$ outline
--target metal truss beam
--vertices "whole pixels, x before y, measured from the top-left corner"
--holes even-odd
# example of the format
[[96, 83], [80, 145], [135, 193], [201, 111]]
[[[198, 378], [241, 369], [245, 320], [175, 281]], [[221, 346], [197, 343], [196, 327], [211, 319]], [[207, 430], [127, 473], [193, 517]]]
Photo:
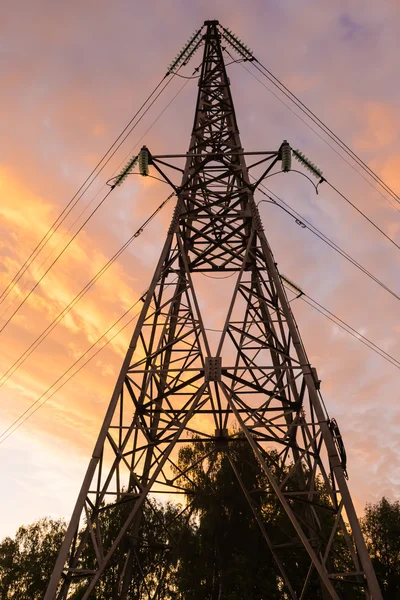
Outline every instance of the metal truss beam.
[[[154, 496], [175, 494], [183, 503], [181, 519], [191, 518], [190, 494], [196, 494], [195, 470], [203, 466], [205, 475], [219, 452], [225, 452], [265, 543], [265, 553], [272, 553], [286, 596], [292, 599], [307, 599], [318, 584], [322, 599], [344, 599], [346, 586], [356, 587], [370, 600], [381, 600], [381, 595], [352, 502], [342, 464], [319, 393], [319, 386], [306, 354], [285, 290], [261, 223], [245, 160], [251, 154], [242, 149], [217, 22], [209, 21], [205, 29], [203, 58], [193, 129], [180, 186], [174, 216], [101, 429], [45, 598], [45, 600], [66, 600], [79, 590], [83, 600], [88, 600], [101, 585], [106, 573], [113, 573], [113, 599], [162, 598], [162, 587], [172, 562], [162, 560], [158, 576], [145, 572], [140, 559], [145, 508]], [[274, 539], [235, 464], [231, 450], [239, 443], [248, 443], [264, 474], [263, 494], [272, 496], [291, 526], [284, 539]], [[224, 325], [214, 346], [203, 320], [197, 274], [231, 273], [235, 279]], [[207, 451], [184, 469], [180, 466], [178, 452], [182, 444], [205, 444]], [[158, 549], [180, 546], [174, 532], [175, 514], [170, 522], [160, 522]], [[284, 558], [290, 548], [310, 565], [300, 581], [295, 566]], [[279, 158], [279, 152], [268, 152], [256, 163], [268, 172]], [[161, 170], [167, 165], [164, 159], [179, 158], [183, 155], [152, 156], [152, 164]], [[345, 547], [344, 555], [338, 558], [334, 543], [339, 537]], [[104, 524], [108, 519], [117, 524], [112, 538]]]

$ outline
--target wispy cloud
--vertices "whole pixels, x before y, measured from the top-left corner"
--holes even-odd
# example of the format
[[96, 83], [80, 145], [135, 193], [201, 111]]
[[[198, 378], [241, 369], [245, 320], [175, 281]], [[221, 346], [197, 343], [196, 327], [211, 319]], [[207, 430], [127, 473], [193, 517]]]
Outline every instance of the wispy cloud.
[[[2, 290], [149, 92], [163, 76], [171, 58], [206, 18], [218, 18], [254, 48], [257, 57], [285, 82], [383, 178], [399, 193], [399, 145], [397, 109], [394, 100], [398, 94], [397, 44], [400, 15], [396, 2], [338, 2], [266, 3], [259, 0], [210, 2], [152, 1], [135, 7], [124, 2], [62, 5], [43, 0], [38, 4], [26, 4], [23, 12], [10, 4], [3, 12], [0, 57], [3, 82], [0, 117], [3, 144], [0, 153], [0, 282]], [[3, 476], [12, 491], [0, 500], [1, 513], [9, 515], [1, 533], [13, 533], [17, 526], [43, 514], [69, 515], [132, 330], [132, 326], [1, 446]], [[298, 300], [293, 305], [308, 352], [322, 379], [322, 388], [330, 413], [339, 420], [349, 455], [350, 486], [359, 507], [385, 493], [394, 497], [400, 490], [397, 472], [400, 450], [397, 442], [400, 413], [397, 405], [398, 371]], [[148, 285], [171, 215], [171, 205], [79, 303], [13, 377], [0, 390], [0, 423], [3, 430], [135, 301]], [[101, 207], [1, 336], [1, 375], [95, 274], [169, 192], [166, 185], [132, 178]], [[261, 209], [266, 231], [282, 272], [300, 284], [312, 296], [400, 359], [398, 303], [274, 206], [262, 204]], [[236, 64], [228, 66], [243, 143], [246, 149], [275, 149], [284, 138], [305, 151], [330, 179], [400, 243], [399, 214], [280, 102]], [[399, 254], [324, 185], [317, 198], [306, 181], [290, 177], [270, 182], [273, 189], [398, 292]], [[144, 139], [152, 151], [187, 150], [196, 94], [195, 82], [189, 84]], [[66, 245], [84, 216], [72, 227], [81, 210], [102, 190], [102, 186], [183, 83], [175, 81], [140, 125], [52, 241], [51, 249], [63, 235]], [[36, 260], [10, 299], [17, 303], [28, 280], [37, 281], [44, 269]], [[26, 490], [32, 500], [26, 508]]]

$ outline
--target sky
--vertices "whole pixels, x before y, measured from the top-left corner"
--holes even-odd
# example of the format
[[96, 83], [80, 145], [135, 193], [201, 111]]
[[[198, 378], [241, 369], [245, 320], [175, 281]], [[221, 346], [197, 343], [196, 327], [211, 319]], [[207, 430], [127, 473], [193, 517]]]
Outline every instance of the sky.
[[[263, 63], [361, 157], [396, 193], [400, 195], [399, 56], [397, 51], [400, 11], [397, 1], [257, 0], [148, 1], [144, 4], [119, 0], [58, 3], [21, 0], [3, 7], [0, 29], [0, 65], [2, 76], [0, 107], [0, 294], [164, 74], [175, 55], [205, 19], [217, 19], [235, 32]], [[171, 201], [17, 370], [2, 377], [84, 286], [169, 194], [167, 186], [150, 179], [132, 177], [105, 201], [76, 237], [72, 238], [107, 191], [106, 182], [144, 142], [153, 153], [185, 152], [188, 147], [197, 91], [196, 80], [172, 78], [167, 87], [70, 214], [56, 234], [0, 307], [0, 434], [34, 402], [138, 300], [149, 283], [174, 209]], [[45, 395], [34, 407], [41, 407], [11, 435], [0, 437], [0, 475], [4, 490], [0, 497], [0, 538], [14, 534], [17, 528], [42, 516], [69, 517], [133, 329], [133, 308], [95, 349], [127, 323], [127, 327], [42, 406]], [[291, 303], [311, 362], [317, 369], [329, 414], [338, 420], [347, 450], [350, 489], [360, 516], [366, 502], [375, 502], [383, 496], [400, 499], [399, 371], [299, 299]], [[274, 205], [262, 203], [260, 208], [265, 230], [280, 270], [309, 295], [400, 361], [398, 301]], [[400, 205], [362, 178], [353, 162], [344, 162], [333, 143], [314, 131], [296, 115], [293, 106], [264, 79], [257, 81], [240, 63], [227, 66], [244, 150], [276, 150], [285, 138], [317, 164], [327, 178], [400, 246]], [[399, 295], [399, 251], [324, 183], [317, 196], [307, 179], [292, 174], [272, 178], [267, 186]], [[64, 247], [63, 255], [6, 326], [7, 319]], [[198, 53], [184, 73], [189, 76], [202, 59]]]

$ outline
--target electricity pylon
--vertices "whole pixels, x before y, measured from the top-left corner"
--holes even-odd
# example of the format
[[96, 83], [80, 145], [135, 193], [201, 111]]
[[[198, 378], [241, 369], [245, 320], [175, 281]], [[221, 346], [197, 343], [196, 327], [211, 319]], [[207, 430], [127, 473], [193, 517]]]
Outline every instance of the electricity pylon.
[[[113, 599], [161, 598], [161, 584], [169, 565], [150, 583], [140, 566], [141, 533], [145, 508], [156, 494], [183, 494], [182, 477], [190, 481], [192, 464], [182, 474], [176, 458], [182, 445], [207, 441], [204, 465], [215, 452], [228, 454], [236, 442], [249, 444], [266, 481], [264, 492], [270, 494], [291, 525], [284, 543], [277, 544], [232, 460], [232, 477], [237, 477], [265, 543], [265, 553], [272, 553], [282, 586], [282, 598], [301, 599], [310, 598], [316, 582], [322, 598], [343, 599], [349, 586], [357, 587], [366, 599], [381, 600], [381, 595], [347, 486], [344, 450], [336, 423], [328, 418], [321, 399], [317, 374], [308, 359], [285, 291], [285, 279], [279, 273], [265, 235], [253, 194], [260, 182], [281, 160], [283, 170], [288, 170], [288, 144], [284, 142], [278, 151], [247, 153], [242, 149], [220, 39], [248, 52], [235, 36], [214, 21], [206, 21], [204, 34], [197, 32], [180, 60], [187, 60], [200, 43], [205, 42], [193, 131], [180, 185], [176, 187], [177, 203], [164, 246], [140, 314], [44, 600], [69, 599], [79, 589], [79, 598], [87, 600], [100, 589], [106, 573], [113, 572]], [[234, 284], [217, 344], [203, 321], [198, 291], [209, 285], [210, 298], [213, 284], [197, 275], [218, 277], [232, 275]], [[140, 172], [146, 176], [149, 163], [172, 185], [172, 176], [165, 173], [179, 155], [153, 156], [144, 146], [139, 157]], [[296, 565], [284, 559], [290, 546], [309, 564], [300, 584]], [[168, 532], [164, 550], [180, 542], [169, 534], [171, 524], [160, 521], [160, 530]], [[247, 168], [245, 158], [257, 155], [254, 164]], [[249, 176], [251, 168], [262, 170], [261, 176]], [[341, 557], [338, 561], [336, 539], [341, 539]], [[184, 504], [181, 514], [186, 518], [191, 512]], [[114, 529], [106, 528], [113, 519]], [[147, 552], [153, 548], [147, 539]]]

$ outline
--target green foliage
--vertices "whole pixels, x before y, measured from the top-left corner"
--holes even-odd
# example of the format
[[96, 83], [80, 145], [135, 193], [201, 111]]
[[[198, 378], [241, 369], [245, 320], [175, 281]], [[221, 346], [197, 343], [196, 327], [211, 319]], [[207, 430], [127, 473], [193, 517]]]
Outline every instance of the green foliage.
[[[183, 448], [180, 452], [178, 466], [183, 470], [196, 463], [194, 470], [190, 471], [190, 480], [182, 477], [180, 483], [187, 491], [188, 500], [193, 500], [193, 523], [182, 541], [177, 579], [179, 588], [185, 600], [212, 600], [220, 598], [224, 600], [241, 600], [247, 598], [254, 600], [282, 599], [282, 583], [274, 561], [247, 499], [233, 470], [231, 460], [244, 486], [251, 494], [252, 503], [260, 521], [269, 529], [279, 530], [282, 518], [281, 510], [275, 500], [263, 491], [267, 486], [266, 476], [259, 466], [250, 447], [242, 438], [227, 452], [212, 453], [212, 444], [198, 442]], [[209, 458], [203, 462], [200, 458], [209, 454]], [[274, 469], [273, 460], [270, 467]]]
[[366, 505], [365, 515], [362, 521], [363, 530], [367, 543], [368, 550], [372, 559], [373, 565], [385, 600], [396, 600], [400, 599], [400, 501], [389, 502], [384, 496], [379, 503]]
[[[237, 434], [236, 440], [225, 449], [215, 453], [215, 445], [197, 440], [181, 449], [176, 474], [185, 473], [178, 482], [186, 491], [187, 497], [193, 508], [193, 522], [182, 543], [177, 574], [177, 585], [185, 600], [238, 600], [244, 598], [255, 600], [287, 598], [281, 574], [261, 530], [260, 525], [264, 527], [280, 561], [289, 574], [292, 586], [300, 596], [310, 565], [310, 559], [302, 546], [296, 542], [297, 536], [285, 511], [272, 490], [266, 475], [245, 439]], [[297, 469], [292, 465], [283, 465], [276, 452], [271, 451], [263, 456], [277, 481], [285, 481], [284, 488], [289, 502], [315, 542], [315, 552], [325, 548], [336, 519], [330, 498], [322, 481], [304, 467]], [[346, 572], [352, 560], [342, 532], [337, 531], [329, 558], [331, 571]], [[360, 600], [359, 586], [338, 581], [335, 585], [338, 592], [348, 600]], [[325, 598], [318, 576], [314, 570], [309, 581], [307, 599], [318, 600]], [[316, 504], [311, 512], [300, 490], [314, 489], [313, 499]], [[248, 502], [243, 487], [247, 490], [252, 506]]]
[[[286, 600], [283, 581], [259, 525], [264, 526], [272, 543], [277, 547], [280, 560], [290, 573], [292, 585], [297, 591], [301, 589], [309, 567], [309, 560], [300, 546], [290, 543], [295, 537], [291, 523], [273, 494], [268, 493], [268, 482], [250, 447], [239, 440], [227, 449], [216, 450], [212, 444], [197, 441], [181, 448], [176, 469], [177, 484], [185, 490], [188, 504], [186, 512], [177, 504], [150, 501], [145, 504], [138, 520], [114, 555], [113, 560], [92, 595], [92, 600], [112, 600], [118, 596], [117, 584], [126, 555], [133, 552], [132, 579], [128, 598], [138, 600], [154, 596], [169, 600]], [[65, 530], [65, 522], [45, 518], [18, 530], [14, 539], [7, 537], [0, 544], [0, 600], [42, 600]], [[375, 505], [368, 504], [362, 524], [368, 547], [385, 600], [400, 600], [400, 503], [383, 499]], [[105, 554], [131, 509], [133, 499], [127, 493], [125, 502], [101, 506], [93, 531], [100, 527]], [[321, 482], [316, 480], [320, 507], [315, 509], [322, 537], [328, 538], [334, 519], [330, 501]], [[343, 535], [337, 533], [330, 561], [334, 571], [343, 572], [350, 557]], [[290, 467], [282, 468], [276, 454], [271, 453], [267, 458], [270, 469], [280, 478], [287, 476], [289, 490], [296, 490], [298, 479], [290, 477]], [[337, 583], [338, 594], [347, 600], [358, 600], [362, 597], [357, 586]], [[96, 566], [96, 557], [89, 542], [83, 551], [81, 567], [91, 569]], [[316, 575], [307, 596], [313, 600], [326, 600]], [[71, 600], [81, 600], [85, 585], [77, 583], [71, 590]], [[250, 506], [239, 480], [248, 492], [251, 502]], [[83, 528], [79, 536], [88, 536], [88, 531]], [[311, 475], [303, 470], [301, 476], [306, 479]], [[309, 513], [304, 509], [303, 517], [306, 523]]]
[[65, 534], [65, 524], [63, 520], [53, 520], [49, 518], [43, 518], [28, 526], [19, 527], [14, 540], [8, 537], [0, 543], [0, 600], [42, 600], [49, 579], [63, 538]]
[[[173, 567], [174, 559], [171, 555], [170, 537], [179, 534], [179, 520], [172, 526], [167, 526], [180, 511], [180, 507], [169, 503], [161, 504], [152, 499], [144, 507], [136, 524], [126, 537], [114, 554], [111, 563], [105, 572], [91, 596], [91, 600], [111, 600], [119, 596], [117, 586], [128, 552], [133, 553], [132, 570], [131, 577], [132, 581], [129, 591], [129, 598], [139, 599], [148, 597], [148, 592], [153, 593], [158, 590], [162, 598], [168, 600], [175, 597], [173, 577], [174, 571]], [[101, 531], [104, 555], [107, 553], [131, 509], [131, 502], [127, 494], [125, 503], [104, 505], [101, 509], [97, 520], [94, 526], [94, 532], [98, 527]], [[87, 543], [82, 557], [80, 566], [87, 569], [97, 568], [96, 558], [91, 545]], [[80, 600], [85, 590], [85, 584], [78, 584], [75, 590], [71, 600]], [[88, 535], [88, 531], [84, 528], [80, 534], [81, 538]], [[164, 572], [171, 565], [166, 576]]]

